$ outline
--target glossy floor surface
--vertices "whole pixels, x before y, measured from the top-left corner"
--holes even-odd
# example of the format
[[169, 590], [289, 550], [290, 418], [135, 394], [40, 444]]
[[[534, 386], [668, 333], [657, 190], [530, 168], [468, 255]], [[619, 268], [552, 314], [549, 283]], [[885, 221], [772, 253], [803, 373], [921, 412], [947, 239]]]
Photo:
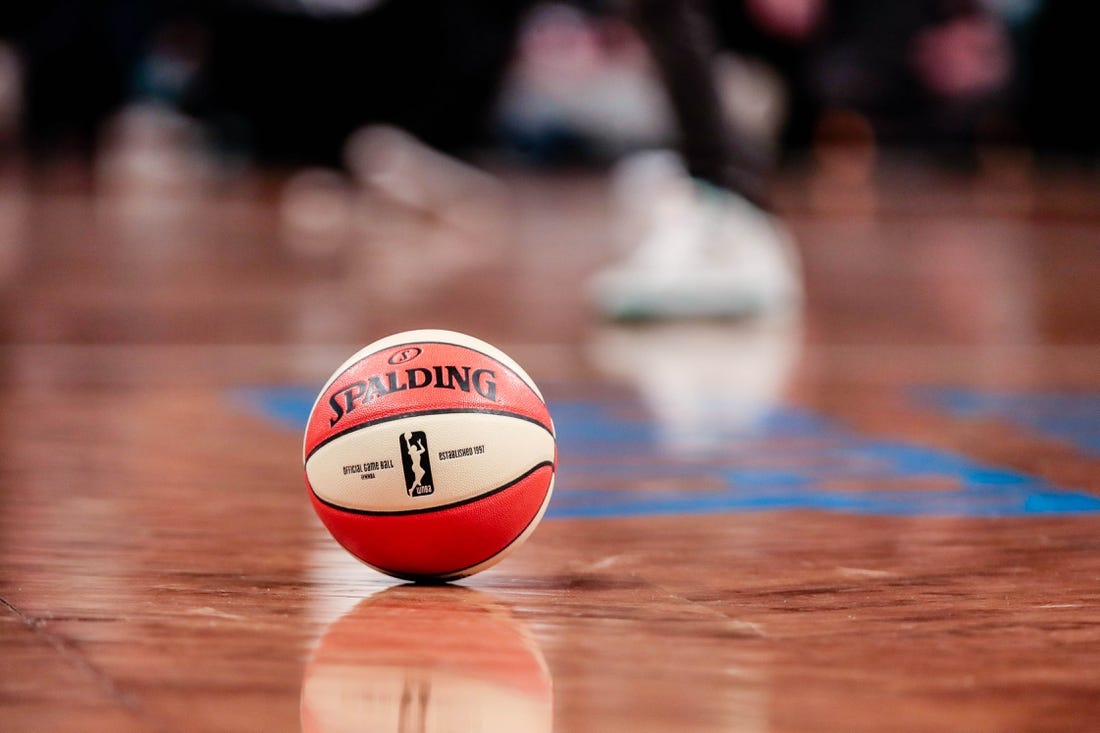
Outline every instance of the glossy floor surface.
[[[808, 300], [802, 316], [743, 323], [611, 325], [592, 315], [583, 286], [592, 271], [612, 260], [619, 227], [604, 176], [511, 174], [472, 183], [461, 206], [445, 190], [421, 207], [333, 178], [191, 180], [169, 165], [123, 177], [101, 169], [92, 194], [84, 182], [7, 173], [0, 188], [0, 724], [4, 731], [802, 731], [1094, 731], [1100, 712], [1100, 182], [1091, 178], [998, 170], [974, 179], [909, 170], [877, 181], [805, 173], [779, 183], [778, 197], [803, 251]], [[560, 446], [556, 493], [545, 520], [527, 543], [496, 567], [451, 587], [404, 586], [361, 565], [338, 547], [315, 517], [302, 482], [301, 433], [311, 400], [333, 369], [360, 346], [388, 333], [421, 326], [464, 330], [496, 344], [526, 367], [548, 398]]]

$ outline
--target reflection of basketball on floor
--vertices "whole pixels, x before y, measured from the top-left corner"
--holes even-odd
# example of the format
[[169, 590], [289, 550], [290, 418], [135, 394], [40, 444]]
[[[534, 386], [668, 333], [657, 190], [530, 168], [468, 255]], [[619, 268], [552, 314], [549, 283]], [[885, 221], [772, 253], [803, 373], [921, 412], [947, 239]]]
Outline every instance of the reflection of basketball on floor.
[[492, 345], [463, 334], [438, 329], [399, 333], [366, 346], [338, 369], [317, 397], [307, 425], [304, 452], [307, 485], [316, 511], [335, 538], [356, 557], [384, 573], [412, 580], [448, 580], [469, 575], [491, 566], [522, 543], [535, 529], [551, 497], [556, 459], [555, 433], [545, 402], [533, 381], [515, 361]]
[[423, 733], [522, 731], [526, 733], [548, 733], [552, 728], [553, 705], [551, 682], [544, 659], [529, 631], [500, 603], [483, 593], [466, 588], [417, 588], [400, 585], [370, 597], [332, 624], [319, 641], [306, 667], [301, 694], [301, 720], [304, 733], [334, 733], [372, 731]]

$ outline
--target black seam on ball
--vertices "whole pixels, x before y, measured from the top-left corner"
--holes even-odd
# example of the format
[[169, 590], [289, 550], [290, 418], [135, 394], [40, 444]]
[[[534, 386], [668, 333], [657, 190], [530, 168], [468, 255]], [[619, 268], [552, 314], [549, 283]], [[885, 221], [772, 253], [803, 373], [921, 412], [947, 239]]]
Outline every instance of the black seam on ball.
[[430, 513], [458, 507], [484, 499], [506, 490], [522, 481], [544, 467], [550, 467], [552, 475], [555, 467], [554, 461], [542, 461], [514, 479], [485, 493], [447, 504], [416, 509], [387, 511], [356, 509], [342, 506], [321, 497], [307, 479], [307, 484], [314, 495], [321, 503], [335, 510], [347, 513], [370, 516], [404, 516]]
[[443, 584], [462, 579], [471, 575], [468, 571], [504, 553], [510, 548], [529, 530], [544, 507], [547, 500], [545, 496], [539, 506], [520, 532], [511, 540], [499, 550], [488, 557], [464, 567], [439, 574], [424, 574], [406, 573], [370, 563], [351, 553], [355, 557], [369, 567], [393, 577], [421, 584]]
[[403, 412], [369, 421], [349, 427], [340, 432], [330, 436], [315, 446], [305, 457], [304, 464], [308, 465], [309, 459], [321, 448], [331, 442], [343, 436], [362, 429], [383, 423], [407, 418], [434, 415], [472, 413], [487, 414], [510, 417], [526, 421], [539, 426], [556, 439], [554, 432], [539, 420], [522, 414], [506, 410], [499, 410], [466, 406], [468, 407], [444, 408]]

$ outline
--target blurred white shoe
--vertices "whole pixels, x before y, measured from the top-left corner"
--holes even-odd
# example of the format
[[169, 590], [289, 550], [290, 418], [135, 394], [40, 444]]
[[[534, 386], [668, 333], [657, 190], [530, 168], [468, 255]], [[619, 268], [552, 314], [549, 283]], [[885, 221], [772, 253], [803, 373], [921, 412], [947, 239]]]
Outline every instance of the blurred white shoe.
[[[802, 303], [801, 269], [793, 238], [782, 222], [742, 197], [725, 190], [681, 177], [680, 181], [651, 179], [652, 202], [638, 204], [647, 194], [618, 179], [613, 188], [635, 226], [639, 218], [645, 219], [643, 229], [627, 225], [636, 244], [621, 262], [597, 274], [590, 283], [594, 302], [605, 316], [615, 319], [701, 318], [714, 317], [739, 318], [793, 310]], [[627, 166], [627, 175], [637, 174], [636, 162]], [[633, 201], [622, 201], [622, 192], [628, 192]]]

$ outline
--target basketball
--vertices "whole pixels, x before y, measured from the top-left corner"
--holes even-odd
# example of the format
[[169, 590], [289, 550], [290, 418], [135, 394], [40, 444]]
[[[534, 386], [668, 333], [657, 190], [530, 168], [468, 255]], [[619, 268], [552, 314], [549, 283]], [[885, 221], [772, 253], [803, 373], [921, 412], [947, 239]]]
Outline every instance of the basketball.
[[341, 733], [353, 731], [468, 732], [520, 731], [524, 733], [549, 733], [553, 727], [553, 688], [546, 662], [531, 630], [502, 601], [470, 588], [421, 588], [397, 586], [372, 595], [332, 623], [316, 643], [303, 674], [299, 707], [302, 733]]
[[492, 566], [527, 539], [539, 523], [551, 497], [556, 466], [556, 438], [549, 412], [539, 389], [520, 365], [499, 349], [472, 336], [445, 330], [419, 330], [394, 334], [365, 346], [338, 368], [319, 393], [308, 418], [303, 449], [306, 482], [315, 511], [336, 540], [353, 555], [376, 570], [402, 579], [427, 582], [458, 579]]

